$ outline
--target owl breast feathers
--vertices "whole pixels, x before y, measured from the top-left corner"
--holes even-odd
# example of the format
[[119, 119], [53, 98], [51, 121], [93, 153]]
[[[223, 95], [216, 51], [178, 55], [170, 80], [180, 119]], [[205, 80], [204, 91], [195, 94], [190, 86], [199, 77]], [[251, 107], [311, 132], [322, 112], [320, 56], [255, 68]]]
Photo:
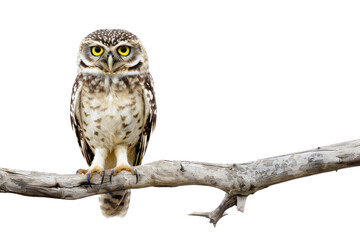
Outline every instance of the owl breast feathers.
[[[89, 182], [94, 172], [99, 173], [104, 178], [106, 168], [111, 170], [110, 178], [123, 170], [129, 171], [138, 177], [136, 171], [132, 166], [140, 165], [148, 145], [151, 133], [155, 126], [156, 118], [156, 105], [152, 78], [148, 70], [148, 60], [146, 52], [139, 39], [133, 34], [124, 30], [104, 30], [96, 31], [88, 35], [81, 43], [78, 56], [78, 73], [72, 91], [70, 111], [71, 124], [75, 132], [80, 149], [90, 168], [86, 169], [79, 169], [78, 173], [86, 174]], [[101, 208], [105, 216], [125, 215], [129, 206], [130, 190], [125, 190], [106, 194], [100, 196]]]

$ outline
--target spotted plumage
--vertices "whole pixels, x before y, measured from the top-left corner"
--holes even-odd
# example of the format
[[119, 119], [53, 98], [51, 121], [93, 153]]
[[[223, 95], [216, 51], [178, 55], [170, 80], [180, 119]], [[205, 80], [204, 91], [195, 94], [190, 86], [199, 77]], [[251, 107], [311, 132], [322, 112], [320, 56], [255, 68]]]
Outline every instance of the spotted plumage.
[[132, 33], [125, 30], [117, 30], [100, 29], [89, 34], [84, 40], [89, 39], [91, 40], [98, 41], [108, 46], [114, 46], [118, 44], [119, 42], [123, 41], [127, 41], [138, 40], [138, 38], [133, 34]]
[[[115, 176], [119, 171], [126, 170], [136, 173], [132, 166], [140, 165], [148, 145], [151, 133], [155, 126], [156, 118], [156, 104], [152, 78], [148, 70], [148, 60], [146, 52], [139, 39], [133, 34], [124, 30], [115, 30], [101, 29], [90, 34], [81, 42], [78, 58], [78, 73], [72, 91], [70, 110], [71, 124], [75, 132], [80, 149], [90, 168], [86, 170], [80, 169], [79, 173], [87, 174], [89, 180], [94, 172], [104, 175], [104, 169], [112, 169], [111, 175]], [[101, 195], [100, 200], [102, 209], [105, 216], [125, 215], [127, 211], [130, 197], [130, 189]]]

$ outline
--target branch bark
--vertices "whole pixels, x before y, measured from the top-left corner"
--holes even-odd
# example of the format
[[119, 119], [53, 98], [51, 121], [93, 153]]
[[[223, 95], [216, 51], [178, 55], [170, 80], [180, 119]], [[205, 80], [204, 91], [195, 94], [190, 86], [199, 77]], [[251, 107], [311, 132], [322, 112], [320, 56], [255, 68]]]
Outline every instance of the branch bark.
[[149, 187], [173, 187], [189, 185], [200, 185], [214, 187], [224, 191], [225, 197], [218, 207], [213, 212], [197, 212], [190, 215], [207, 217], [215, 225], [225, 215], [225, 211], [235, 205], [239, 211], [244, 211], [245, 203], [247, 196], [267, 187], [279, 183], [303, 177], [360, 165], [360, 139], [300, 152], [262, 159], [248, 163], [218, 164], [184, 161], [172, 161], [162, 160], [136, 167], [139, 176], [138, 183], [133, 175], [125, 171], [112, 178], [112, 182], [109, 181], [109, 172], [107, 172], [103, 184], [100, 184], [101, 180], [100, 176], [94, 174], [91, 187], [87, 182], [86, 175], [61, 175], [53, 173], [48, 173], [0, 168], [0, 193], [13, 193], [28, 196], [67, 199], [78, 199], [98, 194], [115, 191], [122, 189], [135, 189]]

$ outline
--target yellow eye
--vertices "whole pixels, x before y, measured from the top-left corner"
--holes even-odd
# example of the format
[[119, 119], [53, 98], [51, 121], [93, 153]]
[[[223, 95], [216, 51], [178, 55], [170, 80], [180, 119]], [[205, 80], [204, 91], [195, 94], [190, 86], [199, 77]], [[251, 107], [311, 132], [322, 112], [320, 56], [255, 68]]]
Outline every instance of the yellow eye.
[[104, 51], [102, 47], [98, 46], [95, 46], [91, 48], [91, 51], [92, 55], [96, 56], [100, 56], [103, 52]]
[[118, 53], [123, 56], [128, 56], [130, 53], [130, 47], [126, 46], [120, 46], [118, 49]]

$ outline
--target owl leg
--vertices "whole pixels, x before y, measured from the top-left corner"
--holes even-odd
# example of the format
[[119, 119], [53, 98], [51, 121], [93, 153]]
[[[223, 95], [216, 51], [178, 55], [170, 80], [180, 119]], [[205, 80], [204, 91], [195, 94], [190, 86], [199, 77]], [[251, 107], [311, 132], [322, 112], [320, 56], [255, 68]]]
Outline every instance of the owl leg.
[[98, 148], [94, 150], [95, 154], [95, 155], [90, 167], [88, 170], [84, 169], [79, 169], [77, 172], [77, 174], [85, 174], [87, 175], [87, 179], [90, 186], [91, 188], [91, 182], [90, 180], [95, 172], [100, 173], [98, 174], [102, 177], [101, 182], [102, 185], [104, 179], [105, 173], [104, 169], [105, 165], [105, 160], [108, 154], [108, 150], [103, 148]]
[[138, 181], [138, 175], [136, 169], [133, 169], [130, 165], [128, 161], [127, 154], [127, 146], [123, 145], [118, 145], [115, 150], [115, 153], [117, 164], [115, 168], [111, 170], [110, 177], [110, 182], [112, 178], [112, 176], [116, 176], [117, 174], [118, 173], [124, 170], [129, 171], [134, 175], [136, 176], [136, 184]]

